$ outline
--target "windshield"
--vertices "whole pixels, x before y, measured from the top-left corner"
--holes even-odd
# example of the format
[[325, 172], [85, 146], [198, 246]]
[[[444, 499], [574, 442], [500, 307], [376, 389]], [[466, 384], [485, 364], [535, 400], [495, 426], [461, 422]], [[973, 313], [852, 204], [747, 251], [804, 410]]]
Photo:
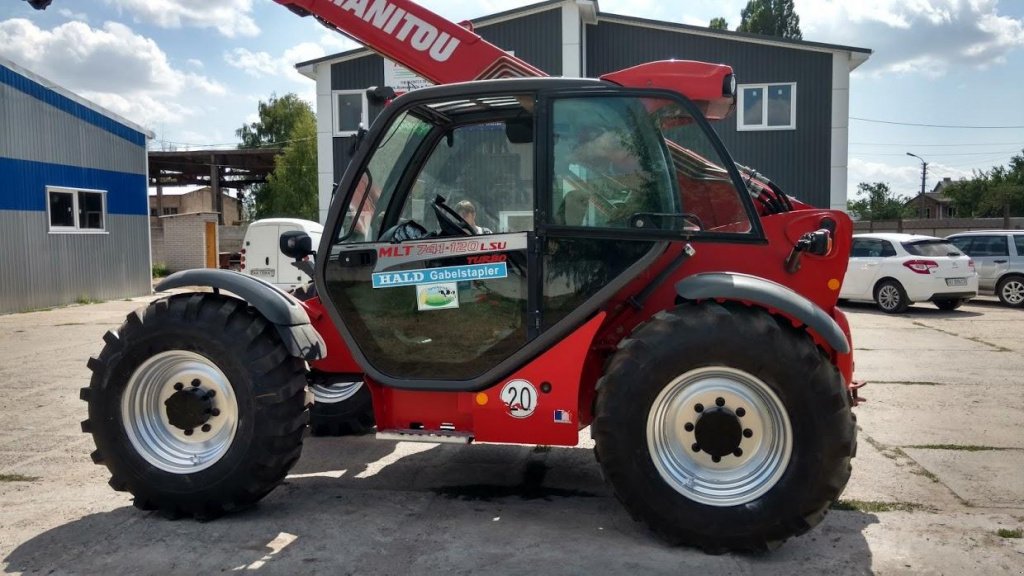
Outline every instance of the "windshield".
[[959, 256], [963, 253], [949, 242], [941, 239], [907, 242], [901, 243], [909, 254], [917, 256], [937, 257], [946, 256]]

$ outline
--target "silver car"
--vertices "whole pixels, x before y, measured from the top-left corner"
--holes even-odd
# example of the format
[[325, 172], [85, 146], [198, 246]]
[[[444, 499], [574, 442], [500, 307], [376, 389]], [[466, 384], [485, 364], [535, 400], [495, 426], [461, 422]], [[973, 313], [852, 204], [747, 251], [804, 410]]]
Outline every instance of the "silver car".
[[1024, 307], [1024, 230], [986, 230], [966, 232], [947, 236], [950, 242], [974, 260], [978, 276], [980, 293], [996, 295], [1004, 304], [1014, 307]]

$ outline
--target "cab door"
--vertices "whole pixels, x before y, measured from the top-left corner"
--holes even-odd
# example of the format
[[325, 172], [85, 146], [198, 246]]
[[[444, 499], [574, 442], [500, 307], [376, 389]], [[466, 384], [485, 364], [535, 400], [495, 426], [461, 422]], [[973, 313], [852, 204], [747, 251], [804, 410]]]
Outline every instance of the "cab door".
[[517, 136], [501, 113], [492, 118], [480, 113], [460, 124], [457, 117], [432, 118], [433, 108], [412, 110], [392, 120], [355, 183], [344, 215], [332, 215], [336, 231], [322, 268], [318, 265], [329, 306], [335, 307], [350, 348], [377, 383], [414, 388], [459, 389], [473, 387], [473, 382], [521, 350], [535, 333], [529, 323], [530, 249], [532, 238], [534, 144], [531, 139]]

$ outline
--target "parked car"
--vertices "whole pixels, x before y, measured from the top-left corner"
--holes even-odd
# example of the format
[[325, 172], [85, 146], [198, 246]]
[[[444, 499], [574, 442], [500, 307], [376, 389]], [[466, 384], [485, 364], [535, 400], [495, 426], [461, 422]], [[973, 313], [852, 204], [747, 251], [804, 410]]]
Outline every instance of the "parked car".
[[314, 247], [318, 245], [323, 231], [322, 225], [312, 221], [290, 218], [269, 218], [252, 222], [247, 228], [241, 252], [240, 271], [245, 274], [255, 276], [268, 281], [287, 291], [301, 287], [312, 280], [309, 276], [292, 265], [292, 259], [281, 253], [279, 242], [281, 234], [290, 231], [304, 231], [311, 237]]
[[1019, 308], [1024, 306], [1024, 230], [984, 230], [956, 234], [946, 237], [952, 244], [976, 261], [979, 279], [979, 292], [986, 294], [995, 294], [1003, 304]]
[[874, 301], [885, 313], [899, 313], [915, 302], [930, 301], [943, 310], [954, 310], [978, 293], [978, 277], [973, 260], [947, 241], [936, 237], [895, 233], [854, 234], [848, 269], [840, 294], [840, 299]]

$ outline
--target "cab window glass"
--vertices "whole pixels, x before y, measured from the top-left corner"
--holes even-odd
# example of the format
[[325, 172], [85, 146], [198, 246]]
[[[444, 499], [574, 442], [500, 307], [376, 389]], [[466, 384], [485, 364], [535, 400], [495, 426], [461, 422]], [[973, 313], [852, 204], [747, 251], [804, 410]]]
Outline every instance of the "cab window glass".
[[1014, 235], [1014, 241], [1016, 249], [1017, 256], [1024, 256], [1024, 235]]
[[385, 212], [406, 168], [409, 159], [430, 132], [431, 125], [407, 112], [401, 118], [397, 119], [380, 143], [358, 181], [339, 231], [342, 243], [373, 242], [379, 235]]
[[893, 257], [897, 256], [897, 253], [893, 246], [891, 242], [887, 241], [881, 241], [881, 257]]
[[[457, 127], [438, 141], [417, 177], [410, 194], [406, 198], [400, 217], [402, 221], [412, 220], [420, 224], [429, 232], [439, 236], [442, 232], [432, 203], [438, 202], [438, 197], [472, 226], [475, 234], [509, 233], [533, 230], [533, 155], [532, 122], [527, 125], [528, 131], [516, 122], [491, 122]], [[514, 131], [521, 130], [522, 136]]]
[[660, 98], [597, 97], [556, 100], [553, 109], [554, 135], [554, 175], [551, 211], [553, 223], [562, 225], [616, 228], [684, 230], [693, 232], [748, 233], [752, 228], [744, 203], [708, 134], [677, 101]]

